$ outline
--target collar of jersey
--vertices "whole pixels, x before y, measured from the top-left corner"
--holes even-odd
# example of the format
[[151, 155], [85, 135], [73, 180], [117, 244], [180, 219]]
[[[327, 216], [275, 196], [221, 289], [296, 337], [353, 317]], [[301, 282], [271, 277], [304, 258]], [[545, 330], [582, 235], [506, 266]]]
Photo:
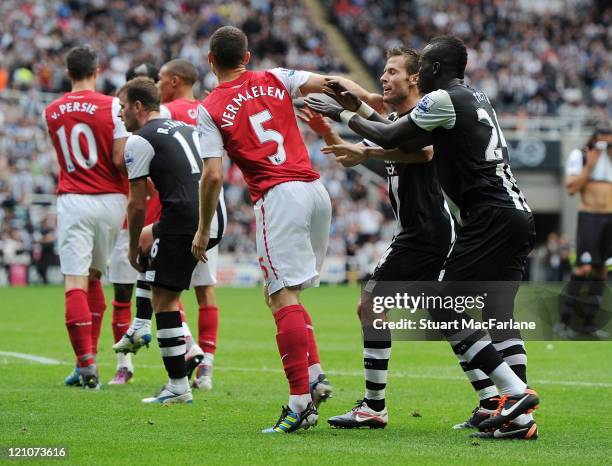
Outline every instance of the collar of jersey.
[[227, 88], [235, 86], [240, 84], [246, 80], [251, 72], [249, 70], [245, 70], [239, 77], [231, 81], [223, 83], [218, 86], [220, 88]]
[[87, 89], [86, 90], [74, 91], [70, 91], [65, 94], [72, 95], [80, 95], [88, 93], [94, 93], [98, 91]]

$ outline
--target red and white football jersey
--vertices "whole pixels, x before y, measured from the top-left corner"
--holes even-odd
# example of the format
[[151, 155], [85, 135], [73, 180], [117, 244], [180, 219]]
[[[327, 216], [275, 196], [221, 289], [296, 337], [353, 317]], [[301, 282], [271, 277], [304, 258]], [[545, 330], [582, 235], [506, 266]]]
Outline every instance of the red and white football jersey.
[[127, 193], [127, 185], [125, 177], [115, 167], [112, 160], [112, 152], [114, 139], [127, 138], [129, 134], [119, 116], [120, 106], [118, 98], [87, 90], [67, 93], [53, 102], [45, 109], [44, 118], [49, 133], [55, 148], [60, 168], [58, 194], [70, 193], [85, 194]]
[[197, 126], [200, 137], [202, 158], [219, 157], [227, 154], [241, 169], [254, 203], [273, 186], [290, 181], [314, 181], [320, 177], [311, 167], [310, 158], [297, 124], [292, 102], [292, 98], [300, 96], [299, 88], [307, 81], [310, 73], [276, 68], [268, 71], [246, 71], [238, 79], [221, 84], [210, 93], [198, 108]]
[[200, 104], [200, 101], [181, 98], [162, 104], [160, 107], [160, 113], [162, 117], [168, 118], [184, 122], [193, 126], [196, 126], [197, 118], [197, 109]]

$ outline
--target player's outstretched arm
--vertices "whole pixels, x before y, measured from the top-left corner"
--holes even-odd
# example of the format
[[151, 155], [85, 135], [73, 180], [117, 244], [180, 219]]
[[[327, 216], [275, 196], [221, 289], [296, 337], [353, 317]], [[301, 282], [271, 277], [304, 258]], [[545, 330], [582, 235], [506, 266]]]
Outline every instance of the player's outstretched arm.
[[389, 124], [391, 121], [380, 114], [373, 108], [365, 102], [356, 94], [348, 90], [341, 82], [330, 79], [326, 79], [326, 86], [324, 90], [325, 94], [337, 101], [344, 109], [352, 111], [369, 120]]
[[144, 272], [144, 268], [138, 263], [138, 257], [140, 253], [139, 242], [141, 233], [144, 226], [146, 211], [147, 185], [147, 178], [138, 178], [140, 179], [131, 180], [129, 186], [129, 196], [127, 210], [128, 229], [129, 237], [128, 257], [131, 265], [140, 272]]
[[212, 157], [203, 159], [203, 171], [199, 186], [199, 222], [198, 229], [194, 237], [192, 244], [192, 253], [196, 259], [207, 262], [206, 250], [210, 237], [210, 228], [216, 208], [218, 203], [223, 181], [222, 157]]
[[323, 153], [336, 155], [336, 160], [346, 167], [352, 167], [364, 162], [368, 159], [399, 162], [400, 163], [423, 163], [430, 162], [433, 157], [433, 146], [428, 146], [410, 153], [406, 153], [398, 149], [386, 150], [380, 147], [373, 147], [357, 144], [350, 144], [345, 143], [327, 146], [321, 149]]
[[343, 121], [348, 123], [349, 127], [358, 134], [386, 149], [398, 148], [405, 153], [411, 153], [431, 144], [431, 136], [425, 131], [420, 129], [414, 124], [409, 116], [404, 117], [394, 122], [388, 124], [370, 121], [361, 117], [356, 113], [344, 109], [339, 105], [335, 103], [325, 102], [312, 96], [305, 99], [306, 104], [313, 110], [337, 121]]
[[344, 143], [344, 141], [336, 131], [335, 132], [328, 120], [320, 114], [312, 111], [311, 109], [305, 106], [299, 108], [299, 112], [297, 116], [300, 120], [307, 124], [315, 134], [324, 139], [325, 143], [329, 145], [340, 144]]
[[360, 99], [366, 102], [379, 113], [385, 113], [386, 111], [383, 101], [382, 95], [376, 93], [372, 93], [366, 90], [358, 84], [347, 78], [339, 76], [327, 76], [315, 73], [311, 73], [307, 81], [300, 87], [300, 91], [303, 96], [313, 93], [324, 93], [327, 87], [329, 82], [335, 82], [341, 85], [345, 90], [349, 91], [355, 95]]

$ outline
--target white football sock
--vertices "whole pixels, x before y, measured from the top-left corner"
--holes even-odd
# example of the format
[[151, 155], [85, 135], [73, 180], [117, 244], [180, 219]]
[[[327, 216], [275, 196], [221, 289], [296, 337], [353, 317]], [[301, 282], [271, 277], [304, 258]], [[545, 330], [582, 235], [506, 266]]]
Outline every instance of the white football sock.
[[312, 383], [317, 381], [320, 374], [324, 373], [323, 372], [321, 365], [318, 363], [312, 365], [308, 367], [309, 375], [309, 383]]
[[305, 410], [307, 406], [312, 401], [311, 394], [306, 394], [302, 395], [289, 395], [289, 401], [288, 405], [290, 410], [298, 414]]
[[131, 355], [130, 353], [125, 354], [121, 353], [117, 353], [117, 369], [119, 369], [123, 367], [127, 368], [128, 370], [129, 371], [133, 373], [133, 366], [132, 362]]
[[186, 393], [189, 389], [189, 382], [186, 376], [181, 378], [170, 378], [167, 388], [171, 391], [176, 394], [182, 394]]

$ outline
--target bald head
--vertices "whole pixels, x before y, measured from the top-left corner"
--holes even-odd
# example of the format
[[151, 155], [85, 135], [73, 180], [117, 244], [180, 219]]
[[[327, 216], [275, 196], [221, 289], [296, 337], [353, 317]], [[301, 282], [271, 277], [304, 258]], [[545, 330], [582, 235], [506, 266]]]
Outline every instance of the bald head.
[[194, 65], [188, 61], [183, 59], [173, 59], [162, 66], [159, 72], [159, 80], [158, 84], [162, 102], [168, 102], [180, 98], [193, 99], [193, 86], [198, 78], [198, 72]]
[[162, 68], [160, 71], [164, 70], [170, 75], [175, 76], [179, 78], [187, 85], [191, 86], [196, 82], [198, 78], [198, 73], [196, 67], [188, 61], [184, 59], [173, 59], [162, 66]]

